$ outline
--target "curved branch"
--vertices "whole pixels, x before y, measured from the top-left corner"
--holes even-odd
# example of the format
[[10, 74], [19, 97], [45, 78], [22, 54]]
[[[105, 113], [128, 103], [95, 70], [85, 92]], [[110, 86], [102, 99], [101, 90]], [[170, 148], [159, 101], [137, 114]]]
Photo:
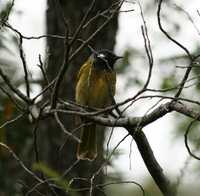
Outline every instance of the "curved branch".
[[183, 77], [180, 84], [180, 87], [175, 95], [175, 98], [178, 98], [180, 95], [188, 78], [190, 73], [192, 69], [192, 66], [191, 66], [196, 57], [193, 57], [190, 53], [188, 49], [179, 42], [170, 36], [167, 32], [163, 27], [161, 23], [161, 19], [160, 15], [162, 2], [164, 0], [160, 0], [158, 5], [157, 16], [158, 24], [161, 31], [167, 38], [179, 47], [185, 52], [188, 57], [190, 61], [190, 66], [187, 67], [189, 68], [187, 68]]
[[[189, 155], [198, 160], [200, 160], [200, 157], [196, 156], [191, 150], [188, 143], [188, 135], [190, 131], [192, 126], [196, 120], [195, 118], [194, 120], [192, 120], [188, 126], [186, 131], [184, 135], [184, 140], [186, 148], [189, 154]], [[200, 115], [198, 115], [198, 119], [200, 116]]]
[[163, 193], [164, 196], [175, 196], [172, 186], [169, 181], [167, 177], [164, 174], [162, 169], [154, 156], [153, 152], [149, 143], [145, 135], [142, 131], [142, 130], [135, 131], [134, 135], [133, 133], [132, 135], [133, 131], [134, 130], [128, 129], [129, 133], [131, 134], [135, 141], [142, 157], [147, 168], [152, 177], [162, 193]]
[[96, 112], [89, 112], [77, 110], [77, 111], [72, 110], [58, 109], [53, 109], [49, 111], [43, 113], [43, 118], [46, 117], [51, 116], [55, 113], [63, 113], [69, 115], [75, 115], [84, 117], [89, 119], [99, 124], [104, 126], [115, 127], [125, 127], [123, 128], [132, 127], [143, 127], [157, 120], [162, 117], [166, 114], [172, 111], [171, 102], [168, 102], [164, 104], [155, 109], [150, 113], [141, 117], [121, 117], [120, 119], [108, 118], [100, 116], [97, 115]]
[[0, 69], [0, 75], [1, 77], [9, 88], [12, 90], [10, 91], [13, 91], [16, 95], [27, 103], [30, 104], [32, 104], [33, 101], [28, 97], [24, 95], [21, 91], [14, 87], [11, 82], [7, 75], [5, 74], [1, 68]]
[[184, 51], [191, 60], [192, 58], [192, 57], [188, 49], [180, 43], [170, 36], [167, 32], [163, 27], [161, 23], [161, 16], [160, 18], [161, 7], [163, 0], [160, 0], [158, 4], [157, 17], [159, 27], [162, 33], [170, 40], [182, 49], [184, 50]]

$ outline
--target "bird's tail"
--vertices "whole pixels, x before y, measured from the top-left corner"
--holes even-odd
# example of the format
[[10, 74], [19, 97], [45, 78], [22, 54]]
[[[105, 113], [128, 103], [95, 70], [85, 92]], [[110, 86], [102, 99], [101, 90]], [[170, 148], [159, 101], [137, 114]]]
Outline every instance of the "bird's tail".
[[77, 158], [83, 160], [89, 160], [91, 161], [95, 159], [97, 155], [97, 147], [96, 130], [96, 124], [89, 124], [91, 125], [87, 125], [82, 128], [81, 143], [79, 143], [77, 151]]

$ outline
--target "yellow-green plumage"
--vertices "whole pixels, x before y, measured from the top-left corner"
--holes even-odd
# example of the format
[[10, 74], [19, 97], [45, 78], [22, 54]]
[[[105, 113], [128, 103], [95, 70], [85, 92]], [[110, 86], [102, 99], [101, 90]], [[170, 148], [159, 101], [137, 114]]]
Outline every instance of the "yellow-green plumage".
[[[86, 63], [82, 66], [78, 74], [77, 81], [75, 98], [77, 103], [81, 105], [96, 108], [104, 108], [112, 104], [113, 97], [115, 93], [116, 75], [115, 71], [106, 69], [101, 69], [93, 65], [93, 59], [90, 57]], [[82, 129], [81, 142], [78, 147], [77, 154], [78, 159], [84, 159], [93, 160], [97, 155], [96, 129], [96, 124], [92, 123], [92, 124], [84, 126]]]

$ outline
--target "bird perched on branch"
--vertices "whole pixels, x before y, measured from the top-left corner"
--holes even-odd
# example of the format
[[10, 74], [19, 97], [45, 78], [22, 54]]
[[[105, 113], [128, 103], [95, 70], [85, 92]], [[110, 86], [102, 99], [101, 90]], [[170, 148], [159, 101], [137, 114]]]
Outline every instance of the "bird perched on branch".
[[[116, 61], [122, 57], [117, 56], [112, 52], [108, 50], [101, 50], [99, 51], [94, 51], [92, 55], [88, 59], [81, 67], [77, 76], [76, 93], [75, 98], [77, 103], [83, 106], [94, 108], [104, 108], [112, 104], [114, 99], [113, 97], [115, 93], [116, 79], [116, 73], [114, 69], [114, 65]], [[81, 123], [84, 123], [85, 125], [82, 129], [81, 138], [81, 142], [78, 146], [77, 153], [77, 158], [84, 160], [90, 160], [91, 161], [95, 159], [97, 155], [97, 147], [96, 128], [96, 124], [85, 119], [86, 118], [81, 118]]]

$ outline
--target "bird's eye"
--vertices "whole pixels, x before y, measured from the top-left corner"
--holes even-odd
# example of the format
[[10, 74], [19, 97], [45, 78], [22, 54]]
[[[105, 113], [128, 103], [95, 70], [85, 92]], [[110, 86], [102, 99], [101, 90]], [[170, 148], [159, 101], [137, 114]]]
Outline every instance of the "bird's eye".
[[105, 58], [105, 55], [101, 53], [96, 56], [99, 58]]

